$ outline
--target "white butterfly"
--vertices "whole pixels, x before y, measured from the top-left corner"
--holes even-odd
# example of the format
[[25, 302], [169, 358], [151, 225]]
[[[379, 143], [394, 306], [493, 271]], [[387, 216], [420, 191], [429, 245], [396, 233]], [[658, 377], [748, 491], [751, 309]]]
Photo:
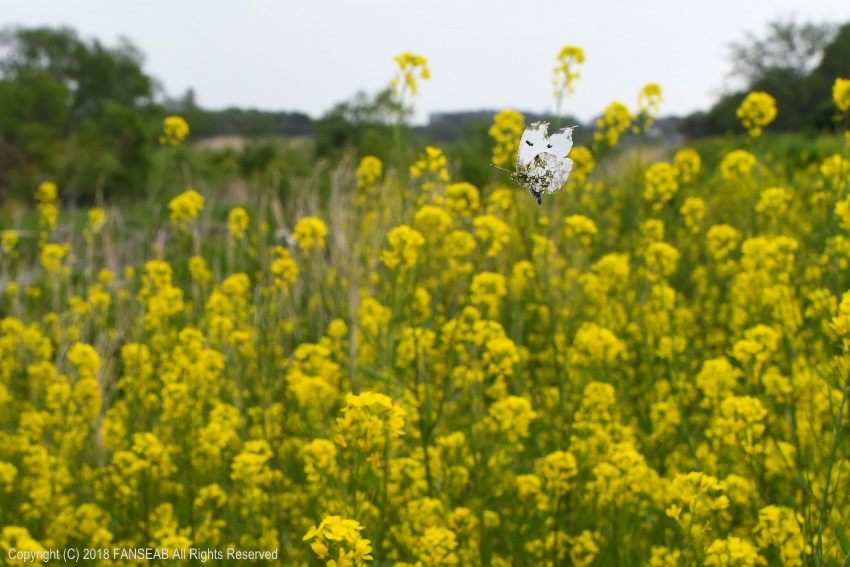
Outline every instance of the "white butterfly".
[[536, 199], [539, 205], [542, 204], [541, 193], [553, 193], [560, 189], [566, 181], [574, 163], [566, 157], [572, 148], [572, 132], [575, 126], [564, 128], [548, 137], [548, 122], [536, 122], [527, 126], [521, 138], [516, 171], [511, 177], [518, 183], [529, 189]]

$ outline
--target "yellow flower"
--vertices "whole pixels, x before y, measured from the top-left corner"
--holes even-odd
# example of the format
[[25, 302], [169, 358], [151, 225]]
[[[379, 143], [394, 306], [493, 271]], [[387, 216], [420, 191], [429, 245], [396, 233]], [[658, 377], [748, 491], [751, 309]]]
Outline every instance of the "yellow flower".
[[300, 249], [304, 252], [306, 256], [310, 256], [315, 249], [322, 250], [326, 247], [325, 239], [328, 234], [328, 229], [324, 221], [316, 217], [303, 217], [296, 225], [293, 234], [294, 239], [298, 242]]
[[19, 237], [17, 232], [13, 230], [4, 230], [0, 232], [0, 250], [3, 254], [11, 256], [15, 255], [15, 249], [19, 240]]
[[418, 161], [411, 166], [409, 170], [410, 174], [413, 179], [425, 178], [422, 188], [427, 191], [433, 190], [438, 181], [445, 183], [450, 182], [450, 176], [447, 167], [447, 158], [441, 149], [433, 146], [427, 146], [424, 153], [420, 155]]
[[320, 560], [324, 560], [333, 557], [337, 558], [328, 560], [327, 565], [335, 567], [352, 567], [362, 565], [362, 561], [374, 559], [371, 554], [372, 549], [370, 540], [364, 538], [359, 534], [364, 528], [355, 520], [343, 518], [339, 516], [326, 516], [318, 526], [311, 527], [303, 538], [303, 542], [313, 540], [310, 547]]
[[63, 262], [68, 255], [71, 249], [70, 245], [51, 244], [44, 245], [41, 254], [41, 262], [46, 271], [52, 275], [67, 275], [71, 270]]
[[644, 199], [654, 202], [653, 209], [660, 210], [660, 206], [673, 198], [678, 189], [677, 175], [677, 171], [673, 165], [665, 162], [660, 162], [653, 165], [646, 170], [645, 175], [645, 184]]
[[409, 269], [416, 265], [419, 257], [419, 251], [425, 243], [425, 239], [420, 232], [406, 225], [402, 225], [391, 230], [387, 237], [390, 247], [381, 253], [381, 260], [390, 270], [394, 270], [400, 267], [404, 270]]
[[572, 364], [585, 365], [597, 362], [611, 365], [625, 355], [626, 351], [625, 345], [613, 332], [594, 323], [584, 323], [576, 333], [573, 343], [573, 348], [570, 354], [570, 360]]
[[789, 190], [779, 187], [765, 189], [761, 194], [760, 199], [756, 206], [756, 211], [773, 218], [777, 218], [787, 212], [792, 196]]
[[40, 207], [44, 205], [54, 205], [58, 199], [58, 188], [55, 182], [45, 181], [40, 184], [35, 194], [35, 197]]
[[50, 232], [56, 227], [59, 213], [57, 204], [58, 198], [58, 190], [57, 186], [54, 182], [46, 181], [40, 184], [35, 195], [39, 212], [39, 225], [42, 229], [41, 236], [41, 242], [45, 242]]
[[592, 151], [585, 146], [574, 146], [569, 155], [573, 162], [573, 165], [569, 179], [570, 186], [577, 186], [586, 183], [590, 175], [594, 170], [596, 166]]
[[443, 208], [431, 205], [423, 205], [414, 215], [414, 224], [418, 230], [428, 238], [432, 242], [439, 241], [443, 239], [447, 233], [452, 222], [450, 215]]
[[495, 142], [492, 158], [492, 164], [502, 167], [515, 162], [521, 136], [525, 129], [525, 119], [522, 113], [508, 109], [499, 113], [494, 117], [494, 121], [488, 132]]
[[289, 290], [291, 284], [295, 283], [299, 274], [299, 269], [297, 263], [289, 251], [289, 250], [281, 246], [276, 246], [272, 248], [272, 252], [276, 257], [272, 262], [270, 268], [275, 280], [275, 284], [280, 288], [284, 290]]
[[383, 446], [388, 436], [393, 437], [401, 437], [404, 433], [404, 420], [406, 413], [399, 404], [394, 404], [388, 396], [378, 393], [367, 391], [357, 395], [349, 393], [346, 396], [346, 404], [336, 422], [338, 433], [335, 438], [335, 442], [341, 447], [353, 446], [363, 453], [368, 454], [377, 448]]
[[106, 214], [103, 208], [96, 207], [89, 210], [88, 215], [88, 223], [84, 233], [89, 242], [95, 235], [99, 234], [106, 221]]
[[228, 215], [228, 223], [229, 233], [234, 237], [240, 240], [244, 238], [250, 222], [250, 218], [245, 208], [237, 207], [231, 210]]
[[585, 53], [582, 48], [575, 46], [565, 46], [561, 50], [556, 58], [557, 64], [554, 70], [553, 84], [556, 103], [556, 113], [560, 111], [560, 106], [564, 97], [574, 92], [573, 84], [581, 77], [581, 74], [575, 71], [575, 67], [585, 62]]
[[473, 223], [475, 227], [475, 234], [481, 244], [489, 245], [486, 254], [489, 257], [494, 257], [498, 255], [511, 240], [510, 228], [507, 224], [494, 215], [482, 215], [474, 219]]
[[399, 55], [394, 58], [399, 67], [398, 71], [392, 82], [394, 96], [398, 99], [403, 99], [405, 91], [409, 90], [413, 96], [418, 95], [418, 84], [417, 79], [430, 80], [430, 71], [427, 59], [423, 56], [414, 54], [410, 52], [406, 52]]
[[456, 214], [468, 217], [478, 211], [480, 207], [479, 190], [473, 185], [467, 182], [460, 182], [447, 185], [446, 190], [446, 202], [447, 208]]
[[483, 272], [474, 276], [470, 287], [471, 300], [474, 304], [486, 306], [488, 317], [492, 318], [496, 318], [501, 307], [502, 300], [507, 294], [507, 286], [505, 277], [500, 274], [492, 272]]
[[504, 434], [508, 442], [514, 444], [529, 436], [531, 422], [538, 418], [538, 413], [532, 409], [531, 401], [526, 398], [515, 396], [509, 396], [490, 405], [486, 423], [491, 431]]
[[790, 567], [802, 567], [804, 563], [803, 555], [811, 551], [805, 540], [800, 528], [804, 523], [802, 516], [789, 508], [772, 505], [768, 505], [759, 510], [759, 520], [756, 541], [762, 549], [773, 546], [779, 550], [783, 565]]
[[594, 134], [594, 141], [612, 148], [618, 144], [622, 135], [627, 131], [634, 121], [635, 117], [631, 112], [626, 105], [618, 101], [614, 101], [607, 107], [602, 116], [596, 123], [597, 128]]
[[707, 212], [706, 202], [702, 199], [697, 197], [687, 197], [679, 212], [684, 216], [685, 224], [694, 234], [700, 231]]
[[372, 188], [383, 173], [383, 164], [381, 160], [374, 156], [365, 156], [361, 161], [356, 171], [358, 186], [362, 191], [367, 192]]
[[529, 288], [530, 282], [536, 277], [535, 268], [533, 263], [527, 260], [523, 260], [513, 265], [509, 286], [511, 296], [515, 299], [520, 299], [526, 293]]
[[190, 259], [188, 264], [190, 275], [194, 281], [201, 285], [206, 285], [213, 281], [213, 273], [209, 268], [204, 258], [200, 256], [195, 256]]
[[163, 124], [163, 135], [161, 135], [159, 140], [161, 144], [179, 145], [189, 134], [189, 126], [185, 119], [179, 116], [173, 115], [165, 118]]
[[743, 150], [736, 150], [727, 154], [722, 160], [720, 166], [722, 175], [725, 179], [732, 180], [739, 180], [750, 176], [757, 162], [756, 158], [750, 153]]
[[302, 456], [305, 463], [304, 467], [305, 473], [309, 482], [316, 483], [320, 482], [322, 477], [332, 477], [339, 472], [339, 467], [336, 461], [338, 451], [335, 444], [328, 440], [324, 439], [315, 439], [302, 447]]
[[742, 122], [752, 137], [757, 137], [761, 135], [763, 128], [773, 122], [777, 114], [776, 101], [771, 95], [765, 92], [750, 92], [737, 110], [737, 116]]
[[80, 343], [76, 343], [70, 350], [68, 354], [68, 358], [76, 367], [81, 376], [94, 378], [101, 367], [102, 361], [100, 356], [95, 349], [91, 345]]
[[763, 565], [767, 565], [767, 561], [758, 554], [756, 547], [749, 542], [738, 537], [731, 536], [726, 539], [715, 539], [705, 552], [705, 558], [703, 564], [708, 567], [754, 567]]
[[535, 467], [539, 476], [545, 481], [546, 488], [552, 496], [558, 498], [564, 495], [574, 487], [573, 480], [578, 474], [578, 464], [576, 458], [571, 452], [558, 450], [542, 458], [537, 459]]
[[673, 160], [673, 164], [678, 173], [680, 181], [684, 184], [688, 184], [694, 181], [701, 170], [702, 164], [700, 154], [691, 148], [683, 148], [676, 153]]
[[661, 104], [664, 101], [661, 87], [656, 83], [649, 83], [643, 87], [638, 96], [638, 106], [641, 118], [643, 118], [643, 124], [641, 129], [644, 131], [649, 130], [660, 112]]
[[850, 79], [836, 78], [833, 88], [833, 98], [835, 103], [839, 109], [845, 112], [850, 111]]
[[575, 567], [587, 567], [592, 564], [600, 549], [598, 542], [601, 536], [596, 532], [591, 532], [588, 530], [584, 530], [577, 536], [570, 538], [570, 556], [572, 563]]
[[838, 189], [846, 187], [850, 179], [850, 162], [842, 156], [836, 154], [824, 160], [819, 169], [820, 172], [830, 185]]
[[168, 206], [171, 213], [170, 217], [173, 225], [180, 230], [184, 231], [188, 231], [189, 226], [199, 215], [203, 211], [205, 203], [204, 197], [194, 189], [190, 189], [175, 197], [169, 202]]
[[585, 215], [570, 215], [565, 220], [565, 236], [569, 241], [576, 240], [582, 243], [585, 247], [589, 246], [598, 233], [598, 229], [595, 223]]

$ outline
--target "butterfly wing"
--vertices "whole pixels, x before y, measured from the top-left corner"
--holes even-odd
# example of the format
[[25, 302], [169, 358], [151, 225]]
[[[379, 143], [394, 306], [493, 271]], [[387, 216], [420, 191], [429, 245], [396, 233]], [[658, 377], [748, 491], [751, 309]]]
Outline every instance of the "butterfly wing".
[[540, 160], [548, 174], [542, 180], [541, 190], [547, 193], [553, 193], [559, 190], [565, 183], [571, 171], [574, 162], [570, 158], [561, 157], [548, 153], [542, 153], [536, 159]]
[[571, 171], [573, 163], [569, 158], [560, 158], [547, 152], [542, 152], [534, 157], [530, 163], [519, 167], [513, 177], [518, 183], [530, 190], [540, 205], [541, 201], [540, 194], [545, 193], [553, 193], [559, 190], [565, 183]]
[[548, 137], [545, 151], [554, 155], [560, 158], [565, 158], [569, 153], [573, 145], [572, 136], [572, 132], [575, 127], [566, 127]]
[[546, 147], [547, 143], [548, 122], [536, 122], [527, 126], [521, 137], [518, 157], [517, 170], [524, 166], [529, 165], [535, 157], [542, 152], [548, 151]]

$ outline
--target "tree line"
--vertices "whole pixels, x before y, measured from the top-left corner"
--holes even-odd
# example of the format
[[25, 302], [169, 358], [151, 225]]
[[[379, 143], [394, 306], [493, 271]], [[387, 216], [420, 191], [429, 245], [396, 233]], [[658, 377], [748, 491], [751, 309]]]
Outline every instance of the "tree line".
[[[10, 196], [24, 197], [45, 178], [59, 181], [66, 198], [86, 200], [149, 192], [163, 117], [178, 113], [190, 123], [193, 139], [227, 135], [258, 139], [282, 137], [312, 137], [313, 159], [337, 157], [349, 148], [377, 155], [388, 155], [398, 133], [394, 122], [399, 113], [388, 89], [372, 96], [361, 93], [335, 106], [317, 121], [299, 112], [273, 112], [245, 109], [208, 110], [198, 107], [191, 89], [180, 98], [168, 98], [156, 80], [143, 71], [143, 53], [127, 39], [109, 47], [96, 39], [83, 39], [72, 28], [8, 28], [0, 32], [0, 203]], [[830, 90], [836, 77], [850, 77], [850, 27], [791, 22], [770, 23], [765, 36], [750, 35], [730, 47], [730, 64], [739, 88], [722, 96], [711, 109], [681, 118], [680, 131], [689, 138], [723, 135], [741, 130], [734, 111], [749, 91], [766, 91], [775, 98], [780, 112], [770, 130], [818, 133], [831, 130], [836, 112]], [[410, 140], [451, 144], [470, 179], [488, 175], [488, 164], [472, 155], [489, 155], [490, 145], [486, 113], [446, 114], [426, 127], [402, 128], [401, 139], [408, 148]], [[271, 145], [262, 148], [262, 155], [276, 151]]]

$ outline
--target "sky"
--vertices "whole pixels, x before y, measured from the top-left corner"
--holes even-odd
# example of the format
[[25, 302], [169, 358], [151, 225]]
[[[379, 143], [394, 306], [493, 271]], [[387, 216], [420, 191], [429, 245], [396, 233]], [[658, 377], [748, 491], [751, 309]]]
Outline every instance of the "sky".
[[96, 38], [110, 46], [125, 36], [145, 54], [144, 71], [158, 79], [168, 96], [180, 96], [192, 87], [200, 107], [217, 109], [231, 106], [304, 112], [316, 118], [359, 91], [374, 93], [387, 86], [396, 71], [395, 55], [408, 51], [427, 57], [433, 78], [420, 84], [414, 122], [423, 123], [431, 112], [510, 108], [538, 113], [555, 110], [551, 75], [560, 49], [568, 44], [583, 47], [587, 56], [573, 94], [563, 101], [562, 112], [585, 122], [600, 114], [613, 99], [635, 107], [638, 91], [650, 81], [660, 84], [664, 93], [663, 115], [682, 115], [709, 107], [729, 86], [729, 43], [742, 40], [748, 32], [763, 35], [768, 22], [779, 20], [850, 23], [850, 2], [843, 0], [588, 0], [582, 1], [431, 0], [422, 3], [405, 0], [230, 0], [147, 0], [143, 2], [104, 0], [0, 0], [0, 26], [71, 26], [85, 38]]

